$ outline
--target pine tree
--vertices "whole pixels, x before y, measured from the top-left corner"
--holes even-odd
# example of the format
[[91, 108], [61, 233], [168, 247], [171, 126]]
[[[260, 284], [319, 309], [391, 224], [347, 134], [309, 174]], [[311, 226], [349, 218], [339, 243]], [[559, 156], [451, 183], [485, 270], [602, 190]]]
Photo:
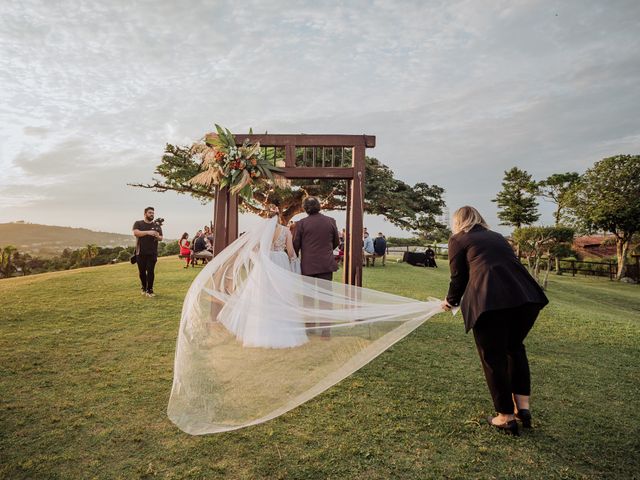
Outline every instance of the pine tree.
[[500, 225], [507, 225], [519, 228], [524, 225], [530, 225], [536, 221], [540, 216], [537, 210], [538, 204], [536, 200], [536, 183], [531, 179], [531, 175], [526, 172], [515, 167], [505, 172], [502, 184], [502, 189], [492, 201], [497, 203], [499, 210], [498, 217], [501, 221]]

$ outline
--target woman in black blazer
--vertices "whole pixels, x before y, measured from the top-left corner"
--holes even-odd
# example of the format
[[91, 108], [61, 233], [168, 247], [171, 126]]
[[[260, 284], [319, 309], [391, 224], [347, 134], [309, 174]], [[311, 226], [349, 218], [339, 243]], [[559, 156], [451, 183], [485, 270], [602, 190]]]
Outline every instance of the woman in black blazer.
[[446, 311], [459, 305], [464, 318], [466, 332], [472, 329], [488, 386], [498, 415], [487, 419], [490, 424], [513, 434], [518, 435], [517, 418], [522, 421], [524, 427], [531, 427], [531, 416], [529, 410], [530, 384], [530, 370], [523, 341], [532, 327], [539, 312], [549, 302], [543, 291], [519, 260], [510, 245], [501, 234], [491, 231], [478, 211], [474, 207], [466, 206], [457, 210], [453, 216], [453, 232], [448, 245], [451, 279], [448, 294], [442, 306]]

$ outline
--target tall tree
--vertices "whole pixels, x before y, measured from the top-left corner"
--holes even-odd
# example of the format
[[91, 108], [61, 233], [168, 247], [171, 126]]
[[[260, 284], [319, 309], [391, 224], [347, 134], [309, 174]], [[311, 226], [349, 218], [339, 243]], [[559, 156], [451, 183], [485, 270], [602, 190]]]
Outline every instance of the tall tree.
[[537, 202], [535, 197], [536, 191], [536, 184], [527, 172], [516, 167], [505, 172], [502, 184], [502, 189], [492, 201], [497, 203], [499, 210], [498, 217], [501, 221], [501, 225], [513, 226], [519, 228], [524, 225], [529, 225], [536, 221], [540, 216], [537, 211]]
[[[367, 157], [365, 167], [365, 192], [364, 209], [366, 213], [385, 216], [392, 223], [404, 229], [419, 232], [425, 229], [439, 226], [435, 216], [440, 215], [445, 204], [442, 196], [444, 191], [440, 186], [421, 183], [411, 186], [395, 178], [392, 170], [375, 158]], [[289, 181], [284, 184], [273, 184], [263, 183], [254, 193], [250, 203], [239, 198], [239, 208], [241, 212], [246, 212], [267, 216], [273, 207], [278, 209], [281, 222], [288, 223], [291, 218], [304, 211], [302, 205], [305, 198], [309, 195], [319, 197], [323, 210], [344, 210], [346, 206], [346, 182], [342, 180], [306, 179]], [[194, 184], [189, 181], [202, 171], [201, 161], [193, 147], [167, 144], [161, 162], [156, 168], [155, 172], [160, 178], [156, 177], [149, 183], [134, 183], [130, 186], [150, 189], [160, 192], [172, 191], [189, 195], [205, 203], [213, 201], [216, 187]]]
[[91, 266], [91, 260], [97, 256], [99, 252], [99, 248], [94, 244], [88, 244], [81, 252], [81, 256], [82, 258], [87, 260], [88, 264], [88, 266]]
[[566, 172], [568, 173], [554, 174], [546, 179], [538, 183], [538, 192], [540, 196], [556, 204], [556, 208], [554, 215], [555, 225], [559, 226], [562, 220], [562, 215], [567, 206], [568, 198], [567, 194], [574, 184], [579, 180], [580, 176], [577, 172]]
[[13, 262], [13, 257], [17, 250], [16, 246], [8, 245], [1, 249], [0, 250], [0, 273], [5, 277], [11, 277], [15, 270], [15, 266]]
[[610, 232], [616, 237], [616, 248], [618, 267], [616, 278], [621, 279], [625, 274], [628, 249], [632, 238], [635, 233], [640, 231], [640, 155], [619, 155], [613, 157], [609, 157], [595, 163], [593, 167], [588, 169], [568, 194], [568, 205], [575, 219], [582, 225], [590, 230], [601, 230]]

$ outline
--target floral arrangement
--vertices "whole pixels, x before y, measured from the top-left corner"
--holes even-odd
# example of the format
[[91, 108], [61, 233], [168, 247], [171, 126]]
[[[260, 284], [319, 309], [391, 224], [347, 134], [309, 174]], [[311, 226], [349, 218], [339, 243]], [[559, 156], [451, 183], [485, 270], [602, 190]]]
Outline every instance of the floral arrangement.
[[216, 124], [216, 133], [207, 134], [204, 139], [204, 143], [199, 143], [192, 147], [192, 152], [200, 155], [202, 159], [201, 168], [202, 172], [190, 179], [191, 183], [208, 186], [216, 185], [220, 188], [229, 187], [231, 193], [238, 194], [246, 200], [251, 200], [254, 189], [258, 183], [269, 180], [274, 181], [274, 174], [281, 173], [282, 169], [271, 164], [270, 159], [265, 157], [259, 143], [251, 145], [247, 139], [238, 147], [235, 138], [232, 133]]

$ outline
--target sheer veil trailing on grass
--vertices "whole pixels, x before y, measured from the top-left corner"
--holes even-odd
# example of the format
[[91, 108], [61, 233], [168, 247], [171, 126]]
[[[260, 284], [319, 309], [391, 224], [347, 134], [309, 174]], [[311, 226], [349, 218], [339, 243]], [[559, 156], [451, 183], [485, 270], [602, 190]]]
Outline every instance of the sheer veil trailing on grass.
[[279, 266], [271, 260], [270, 254], [277, 218], [261, 222], [258, 227], [240, 237], [210, 262], [194, 280], [185, 298], [176, 349], [173, 385], [167, 415], [182, 430], [193, 435], [221, 432], [261, 423], [285, 413], [322, 392], [359, 369], [441, 310], [440, 300], [434, 299], [424, 302], [363, 288], [302, 276]]

